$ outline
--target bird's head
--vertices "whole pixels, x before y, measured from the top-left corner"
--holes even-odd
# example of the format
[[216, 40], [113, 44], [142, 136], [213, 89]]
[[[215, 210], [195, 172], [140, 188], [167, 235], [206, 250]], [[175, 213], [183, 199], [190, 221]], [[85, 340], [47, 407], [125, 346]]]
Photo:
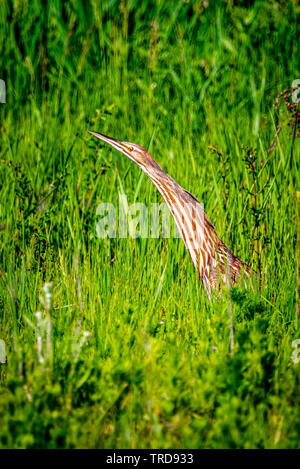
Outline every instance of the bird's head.
[[141, 146], [134, 143], [124, 142], [101, 134], [93, 131], [88, 131], [93, 135], [103, 141], [107, 143], [125, 155], [132, 160], [137, 164], [143, 169], [147, 169], [151, 164], [156, 163], [146, 149]]

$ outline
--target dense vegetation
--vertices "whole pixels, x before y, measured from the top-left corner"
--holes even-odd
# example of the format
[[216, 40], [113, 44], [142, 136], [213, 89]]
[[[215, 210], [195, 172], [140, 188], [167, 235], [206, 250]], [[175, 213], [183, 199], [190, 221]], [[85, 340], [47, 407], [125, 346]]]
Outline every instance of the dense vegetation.
[[[6, 82], [6, 103], [0, 103], [0, 335], [3, 361], [0, 365], [0, 447], [19, 448], [152, 448], [297, 448], [300, 435], [299, 401], [300, 367], [293, 341], [299, 338], [296, 254], [297, 208], [296, 192], [299, 187], [298, 109], [290, 99], [292, 82], [299, 77], [299, 7], [297, 1], [192, 1], [129, 0], [15, 1], [3, 0], [0, 4], [0, 78]], [[165, 170], [203, 203], [221, 238], [238, 256], [253, 266], [261, 280], [261, 288], [247, 289], [234, 288], [209, 302], [180, 239], [97, 238], [97, 207], [102, 200], [118, 206], [119, 193], [126, 193], [129, 202], [138, 201], [148, 205], [162, 200], [153, 185], [132, 162], [88, 134], [88, 129], [144, 145]], [[235, 349], [230, 353], [229, 314], [232, 309]]]

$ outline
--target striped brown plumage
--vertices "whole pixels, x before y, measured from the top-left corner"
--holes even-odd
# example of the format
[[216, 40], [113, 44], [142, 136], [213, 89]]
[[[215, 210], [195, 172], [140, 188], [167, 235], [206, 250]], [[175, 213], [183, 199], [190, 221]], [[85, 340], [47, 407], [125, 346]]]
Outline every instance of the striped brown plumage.
[[199, 277], [210, 297], [211, 289], [227, 283], [229, 278], [234, 285], [241, 276], [249, 277], [250, 271], [249, 266], [232, 253], [219, 238], [214, 227], [208, 218], [201, 203], [190, 193], [183, 188], [173, 179], [166, 173], [162, 169], [145, 149], [137, 144], [119, 141], [95, 132], [89, 132], [109, 144], [133, 160], [147, 175], [155, 185], [164, 199], [173, 217], [177, 227], [190, 256], [195, 268], [199, 273]]

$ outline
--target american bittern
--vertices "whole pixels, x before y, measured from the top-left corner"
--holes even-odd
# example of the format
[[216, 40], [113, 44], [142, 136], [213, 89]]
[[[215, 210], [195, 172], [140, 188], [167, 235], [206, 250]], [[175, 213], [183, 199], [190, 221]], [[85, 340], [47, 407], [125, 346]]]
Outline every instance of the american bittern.
[[141, 146], [133, 143], [125, 142], [94, 132], [90, 131], [90, 133], [124, 154], [132, 160], [142, 169], [155, 185], [164, 199], [172, 215], [191, 258], [195, 268], [199, 272], [199, 276], [207, 292], [210, 296], [211, 289], [221, 284], [227, 284], [229, 279], [233, 285], [241, 275], [249, 276], [250, 272], [249, 266], [242, 261], [231, 252], [219, 238], [214, 227], [208, 218], [201, 203], [190, 193], [183, 188], [163, 170], [146, 150]]

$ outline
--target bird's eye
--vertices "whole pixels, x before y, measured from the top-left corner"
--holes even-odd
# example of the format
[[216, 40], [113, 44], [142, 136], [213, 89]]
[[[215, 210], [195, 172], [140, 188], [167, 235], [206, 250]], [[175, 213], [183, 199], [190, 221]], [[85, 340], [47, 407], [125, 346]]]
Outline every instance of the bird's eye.
[[131, 151], [129, 152], [133, 151], [133, 147], [129, 145], [124, 144], [124, 145], [128, 151]]

